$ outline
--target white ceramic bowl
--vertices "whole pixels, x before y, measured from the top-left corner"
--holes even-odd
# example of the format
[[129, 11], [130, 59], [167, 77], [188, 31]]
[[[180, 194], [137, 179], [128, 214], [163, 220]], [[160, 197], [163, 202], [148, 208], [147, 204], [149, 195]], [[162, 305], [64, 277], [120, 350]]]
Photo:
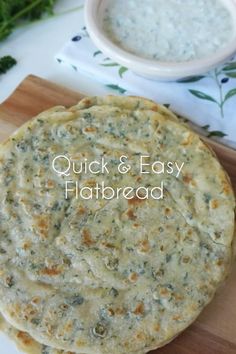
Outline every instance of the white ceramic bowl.
[[151, 79], [168, 80], [175, 80], [204, 73], [215, 67], [231, 57], [236, 51], [236, 0], [222, 0], [230, 10], [235, 24], [235, 32], [234, 39], [227, 44], [224, 48], [220, 49], [215, 53], [206, 58], [194, 60], [186, 62], [168, 62], [146, 59], [140, 57], [132, 54], [122, 49], [113, 43], [102, 29], [102, 23], [103, 13], [105, 8], [104, 4], [104, 0], [86, 0], [85, 5], [85, 20], [87, 29], [90, 36], [96, 46], [109, 57], [118, 63], [130, 69], [134, 72], [140, 75]]

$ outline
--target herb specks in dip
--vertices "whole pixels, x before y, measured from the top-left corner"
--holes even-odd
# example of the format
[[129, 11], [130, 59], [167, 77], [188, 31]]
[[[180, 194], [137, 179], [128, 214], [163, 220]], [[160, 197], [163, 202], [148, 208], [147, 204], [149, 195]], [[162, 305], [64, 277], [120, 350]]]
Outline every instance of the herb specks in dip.
[[120, 47], [133, 54], [149, 59], [172, 62], [180, 62], [203, 58], [208, 56], [216, 52], [221, 48], [227, 45], [234, 35], [234, 30], [233, 19], [228, 8], [219, 0], [125, 0], [107, 0], [106, 3], [105, 15], [103, 19], [103, 29], [114, 43]]

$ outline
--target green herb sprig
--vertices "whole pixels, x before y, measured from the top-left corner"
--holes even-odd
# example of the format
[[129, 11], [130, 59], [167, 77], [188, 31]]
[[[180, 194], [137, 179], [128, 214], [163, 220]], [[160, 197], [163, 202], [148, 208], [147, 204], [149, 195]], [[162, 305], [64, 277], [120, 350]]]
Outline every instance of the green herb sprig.
[[14, 28], [15, 28], [20, 20], [24, 20], [33, 21], [40, 18], [44, 13], [53, 14], [53, 7], [56, 1], [57, 0], [0, 0], [0, 40], [3, 40], [9, 36]]

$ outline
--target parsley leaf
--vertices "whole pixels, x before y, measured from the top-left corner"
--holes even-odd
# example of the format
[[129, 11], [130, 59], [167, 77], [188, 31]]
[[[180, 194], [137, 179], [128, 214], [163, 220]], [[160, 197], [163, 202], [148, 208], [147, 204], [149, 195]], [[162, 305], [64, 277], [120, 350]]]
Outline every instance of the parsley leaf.
[[37, 19], [41, 17], [45, 13], [52, 14], [54, 5], [57, 0], [0, 0], [0, 40], [5, 39], [12, 31], [17, 25], [19, 20], [25, 20], [32, 21]]
[[10, 69], [17, 63], [15, 59], [13, 57], [9, 56], [5, 56], [0, 58], [0, 75], [5, 73]]

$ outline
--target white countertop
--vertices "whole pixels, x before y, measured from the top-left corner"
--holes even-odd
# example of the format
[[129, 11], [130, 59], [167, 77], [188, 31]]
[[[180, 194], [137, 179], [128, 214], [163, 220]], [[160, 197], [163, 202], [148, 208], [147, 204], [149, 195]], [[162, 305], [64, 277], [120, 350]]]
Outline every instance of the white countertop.
[[[27, 75], [32, 74], [45, 78], [54, 82], [87, 94], [101, 94], [109, 92], [104, 86], [79, 73], [75, 74], [73, 70], [66, 66], [58, 64], [55, 59], [55, 55], [67, 41], [80, 30], [83, 25], [83, 7], [72, 12], [40, 21], [17, 29], [0, 45], [0, 56], [9, 55], [14, 56], [19, 63], [5, 74], [0, 76], [0, 82], [1, 86], [0, 93], [0, 103], [4, 100], [13, 92], [16, 87]], [[80, 0], [58, 0], [54, 10], [57, 14], [80, 6], [84, 2]]]

